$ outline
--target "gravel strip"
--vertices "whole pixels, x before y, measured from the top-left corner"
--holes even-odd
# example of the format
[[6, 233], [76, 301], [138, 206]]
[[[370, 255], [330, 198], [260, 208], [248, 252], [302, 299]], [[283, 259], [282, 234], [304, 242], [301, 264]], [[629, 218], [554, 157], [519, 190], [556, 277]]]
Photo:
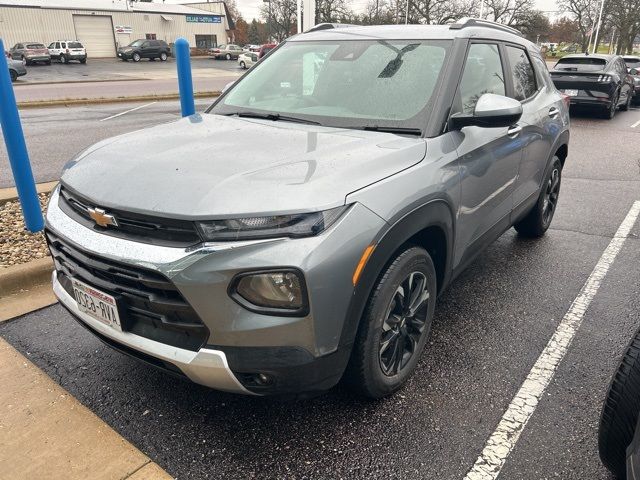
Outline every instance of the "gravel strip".
[[[24, 224], [20, 204], [17, 200], [8, 202], [0, 206], [0, 269], [15, 265], [24, 263], [50, 255], [45, 242], [43, 232], [33, 234], [27, 231]], [[49, 194], [47, 193], [40, 193], [39, 199], [44, 213]]]

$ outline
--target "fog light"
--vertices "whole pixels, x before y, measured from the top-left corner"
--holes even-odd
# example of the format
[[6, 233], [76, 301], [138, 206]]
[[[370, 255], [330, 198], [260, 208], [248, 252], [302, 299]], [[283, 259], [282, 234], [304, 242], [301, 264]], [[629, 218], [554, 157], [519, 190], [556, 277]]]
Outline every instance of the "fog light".
[[293, 271], [281, 271], [279, 272], [270, 272], [249, 274], [242, 277], [237, 283], [235, 291], [241, 297], [252, 305], [269, 309], [276, 309], [299, 310], [303, 309], [306, 299], [303, 290], [303, 283], [299, 275]]
[[263, 373], [261, 373], [257, 375], [256, 374], [255, 379], [256, 383], [260, 385], [268, 385], [272, 383], [272, 379], [270, 376]]

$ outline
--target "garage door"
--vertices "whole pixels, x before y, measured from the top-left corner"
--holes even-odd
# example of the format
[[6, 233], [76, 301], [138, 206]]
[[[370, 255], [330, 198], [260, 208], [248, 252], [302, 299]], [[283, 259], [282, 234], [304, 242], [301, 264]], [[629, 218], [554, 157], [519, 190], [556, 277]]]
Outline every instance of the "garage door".
[[73, 17], [77, 39], [86, 47], [88, 58], [115, 57], [115, 47], [114, 34], [111, 17], [105, 16], [97, 16], [75, 15]]

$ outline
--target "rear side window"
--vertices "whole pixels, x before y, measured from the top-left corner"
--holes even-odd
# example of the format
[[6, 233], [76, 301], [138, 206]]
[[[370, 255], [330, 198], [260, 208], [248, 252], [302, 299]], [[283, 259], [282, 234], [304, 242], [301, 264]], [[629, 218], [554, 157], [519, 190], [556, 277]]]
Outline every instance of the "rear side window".
[[511, 69], [511, 75], [514, 89], [513, 96], [516, 100], [524, 100], [534, 95], [537, 89], [534, 69], [525, 50], [516, 47], [506, 46], [507, 56], [508, 56]]
[[539, 56], [533, 55], [531, 58], [535, 66], [539, 86], [544, 84], [547, 88], [553, 86], [553, 82], [550, 75], [547, 65]]
[[28, 49], [45, 49], [46, 47], [42, 44], [29, 44], [25, 47]]
[[61, 45], [62, 48], [67, 48], [67, 44], [64, 42], [62, 42]]
[[505, 88], [504, 75], [500, 56], [498, 46], [494, 44], [472, 44], [469, 48], [459, 91], [462, 113], [473, 113], [478, 100], [484, 93], [491, 93], [501, 95], [505, 95]]

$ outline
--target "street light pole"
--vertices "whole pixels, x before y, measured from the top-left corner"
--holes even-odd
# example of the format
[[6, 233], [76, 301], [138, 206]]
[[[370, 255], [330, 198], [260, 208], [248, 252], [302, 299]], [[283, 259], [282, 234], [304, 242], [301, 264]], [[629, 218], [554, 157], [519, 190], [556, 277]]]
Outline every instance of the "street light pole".
[[271, 0], [263, 0], [263, 3], [268, 3], [268, 17], [267, 21], [268, 31], [268, 39], [267, 43], [270, 43], [271, 41]]
[[595, 54], [597, 49], [599, 32], [600, 29], [603, 10], [605, 0], [601, 0], [601, 2], [599, 14], [597, 27], [596, 29], [594, 42], [593, 49], [592, 53]]
[[407, 0], [406, 12], [405, 21], [405, 25], [409, 24], [408, 23], [409, 8], [410, 0]]

